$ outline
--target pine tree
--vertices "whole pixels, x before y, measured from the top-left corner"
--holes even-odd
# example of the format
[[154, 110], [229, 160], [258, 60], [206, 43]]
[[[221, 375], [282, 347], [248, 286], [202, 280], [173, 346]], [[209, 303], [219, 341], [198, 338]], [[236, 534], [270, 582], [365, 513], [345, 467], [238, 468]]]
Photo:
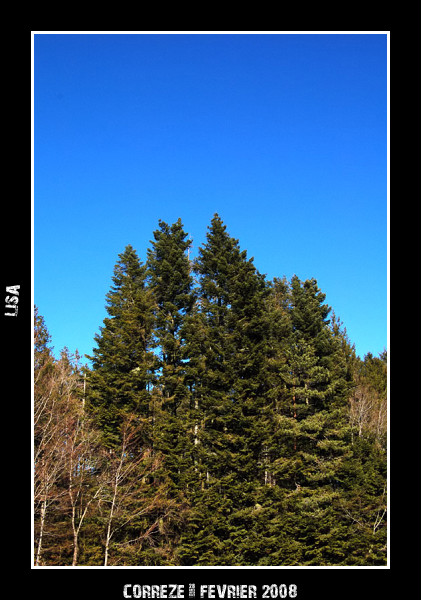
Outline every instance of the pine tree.
[[277, 278], [268, 283], [216, 213], [195, 261], [189, 261], [189, 242], [180, 219], [171, 226], [160, 220], [144, 265], [130, 244], [118, 258], [106, 306], [107, 314], [96, 340], [91, 369], [86, 368], [86, 392], [80, 368], [65, 349], [57, 362], [51, 353], [50, 337], [43, 319], [35, 309], [35, 523], [37, 564], [263, 566], [384, 565], [386, 560], [387, 506], [386, 418], [387, 408], [387, 353], [356, 358], [355, 349], [315, 279]]
[[[262, 367], [265, 350], [266, 322], [264, 300], [267, 290], [264, 277], [259, 274], [245, 251], [241, 251], [237, 240], [229, 236], [220, 217], [215, 215], [208, 230], [206, 243], [200, 248], [194, 269], [199, 278], [198, 302], [187, 324], [189, 361], [187, 375], [191, 382], [194, 430], [194, 452], [196, 484], [193, 500], [196, 508], [192, 515], [192, 527], [202, 531], [200, 542], [190, 537], [194, 529], [187, 536], [180, 551], [187, 564], [200, 559], [199, 564], [230, 564], [233, 541], [237, 531], [236, 514], [244, 508], [244, 502], [253, 503], [253, 489], [256, 484], [260, 440], [257, 434], [257, 417], [262, 408], [261, 399], [264, 382], [262, 378]], [[199, 549], [204, 544], [208, 544], [208, 553], [202, 554]]]
[[327, 320], [331, 309], [323, 304], [325, 297], [318, 288], [315, 279], [301, 283], [295, 278], [292, 282], [293, 299], [292, 310], [295, 343], [292, 347], [292, 359], [293, 382], [297, 405], [297, 435], [296, 454], [298, 458], [296, 476], [300, 488], [297, 494], [290, 499], [289, 510], [299, 519], [302, 536], [301, 552], [303, 564], [314, 565], [343, 564], [346, 559], [347, 524], [340, 509], [347, 487], [344, 471], [345, 466], [353, 462], [352, 433], [349, 421], [349, 399], [353, 384], [352, 369], [355, 362], [355, 353], [334, 314]]
[[146, 266], [142, 264], [132, 246], [128, 245], [120, 256], [114, 270], [113, 285], [106, 297], [107, 301], [106, 309], [109, 316], [105, 318], [99, 334], [94, 337], [98, 347], [93, 349], [92, 364], [92, 370], [87, 371], [87, 408], [95, 415], [96, 423], [103, 430], [105, 443], [111, 447], [119, 442], [119, 428], [125, 414], [134, 412], [146, 418], [150, 418], [150, 388], [154, 379], [155, 363], [155, 356], [153, 352], [154, 300], [151, 292], [146, 285]]
[[[265, 466], [266, 489], [262, 489], [258, 502], [264, 508], [258, 519], [268, 519], [266, 527], [278, 547], [273, 549], [272, 561], [261, 558], [259, 564], [316, 564], [318, 560], [329, 562], [329, 558], [320, 553], [316, 556], [308, 555], [308, 547], [314, 543], [326, 548], [329, 543], [321, 541], [328, 527], [333, 531], [334, 515], [333, 503], [337, 495], [337, 470], [348, 455], [349, 431], [346, 411], [349, 389], [341, 345], [334, 335], [328, 319], [330, 308], [323, 304], [325, 297], [318, 288], [315, 280], [301, 282], [296, 276], [290, 281], [275, 279], [272, 285], [268, 305], [271, 326], [268, 348], [266, 374], [269, 385], [262, 425], [262, 435], [265, 451], [262, 455], [262, 462]], [[255, 545], [263, 548], [264, 542], [256, 532]], [[288, 530], [296, 533], [294, 542], [285, 534]], [[270, 509], [266, 503], [270, 497]], [[269, 518], [273, 509], [275, 514]]]
[[184, 394], [184, 352], [183, 325], [185, 317], [191, 309], [194, 299], [192, 289], [193, 281], [191, 276], [189, 259], [186, 253], [190, 245], [190, 240], [186, 240], [187, 234], [184, 232], [182, 222], [179, 220], [171, 226], [160, 220], [159, 227], [154, 233], [154, 240], [152, 244], [152, 249], [148, 249], [148, 273], [156, 304], [156, 326], [155, 330], [156, 342], [160, 352], [160, 361], [159, 365], [161, 369], [160, 384], [170, 412], [175, 416], [179, 404], [179, 400]]
[[185, 322], [192, 309], [194, 302], [193, 280], [189, 258], [187, 252], [191, 243], [179, 218], [174, 224], [170, 225], [160, 220], [158, 229], [154, 231], [147, 262], [149, 283], [156, 303], [156, 323], [154, 332], [159, 370], [159, 376], [154, 394], [157, 409], [155, 423], [155, 447], [165, 456], [162, 471], [163, 478], [169, 477], [172, 482], [175, 496], [182, 500], [179, 491], [184, 489], [192, 463], [190, 441], [188, 435], [190, 394], [186, 380], [186, 366], [187, 362], [185, 334]]

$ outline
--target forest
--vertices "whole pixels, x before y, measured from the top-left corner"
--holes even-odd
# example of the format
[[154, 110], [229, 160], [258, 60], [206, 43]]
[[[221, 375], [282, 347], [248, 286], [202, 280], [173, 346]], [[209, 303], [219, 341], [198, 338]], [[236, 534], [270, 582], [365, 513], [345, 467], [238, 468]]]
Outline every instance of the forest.
[[191, 241], [180, 218], [173, 225], [160, 220], [143, 262], [130, 244], [117, 258], [110, 287], [105, 299], [107, 315], [94, 338], [90, 365], [64, 347], [58, 359], [53, 353], [47, 317], [34, 308], [33, 542], [35, 566], [378, 566], [387, 565], [387, 351], [358, 357], [346, 329], [315, 280], [281, 276], [267, 281], [216, 213], [195, 259], [189, 258]]

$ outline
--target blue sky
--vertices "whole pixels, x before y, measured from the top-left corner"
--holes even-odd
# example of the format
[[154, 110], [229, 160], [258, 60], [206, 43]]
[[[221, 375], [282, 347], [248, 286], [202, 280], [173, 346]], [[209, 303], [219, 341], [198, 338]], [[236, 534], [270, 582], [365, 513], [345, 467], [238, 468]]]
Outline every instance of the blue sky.
[[218, 211], [229, 232], [268, 278], [297, 275], [302, 279], [315, 277], [330, 306], [341, 319], [359, 355], [380, 353], [387, 345], [387, 34], [79, 34], [34, 34], [34, 301], [45, 319], [57, 354], [62, 347], [90, 354], [105, 312], [105, 296], [110, 287], [114, 265], [127, 244], [133, 244], [143, 262], [159, 218], [171, 224], [180, 217], [193, 240], [193, 256], [204, 241], [213, 214]]

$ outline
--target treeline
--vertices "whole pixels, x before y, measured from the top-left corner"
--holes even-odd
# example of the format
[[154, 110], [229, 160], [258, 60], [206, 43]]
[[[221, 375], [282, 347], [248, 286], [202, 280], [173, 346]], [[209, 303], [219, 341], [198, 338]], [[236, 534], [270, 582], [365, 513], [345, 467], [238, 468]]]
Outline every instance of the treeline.
[[376, 357], [368, 353], [361, 361], [315, 279], [301, 281], [297, 276], [266, 281], [216, 214], [195, 260], [189, 260], [189, 240], [180, 219], [172, 225], [160, 221], [143, 264], [130, 244], [118, 258], [106, 302], [107, 315], [95, 339], [90, 369], [64, 348], [59, 359], [54, 359], [44, 318], [35, 311], [34, 541], [36, 565], [146, 565], [195, 566], [386, 565], [386, 479], [387, 351]]

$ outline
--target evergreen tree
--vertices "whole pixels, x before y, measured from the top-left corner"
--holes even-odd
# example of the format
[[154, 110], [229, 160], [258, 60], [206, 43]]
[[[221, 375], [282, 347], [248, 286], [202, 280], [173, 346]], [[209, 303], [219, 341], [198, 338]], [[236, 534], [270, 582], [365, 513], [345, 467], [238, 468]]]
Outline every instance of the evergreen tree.
[[[321, 545], [325, 528], [334, 524], [332, 504], [337, 494], [337, 478], [335, 473], [347, 455], [349, 438], [349, 430], [346, 410], [349, 387], [346, 380], [342, 347], [334, 335], [327, 317], [331, 309], [323, 304], [325, 297], [318, 288], [315, 279], [303, 283], [294, 275], [290, 284], [285, 280], [274, 279], [268, 305], [271, 324], [269, 351], [267, 355], [267, 379], [270, 384], [266, 398], [262, 432], [262, 437], [265, 441], [265, 452], [262, 457], [265, 467], [265, 484], [272, 489], [260, 491], [259, 503], [265, 509], [266, 498], [271, 497], [271, 508], [278, 512], [266, 523], [279, 547], [273, 550], [273, 564], [310, 564], [329, 559], [319, 554], [316, 558], [308, 555], [308, 547], [316, 537]], [[288, 530], [299, 533], [293, 543], [284, 533]], [[325, 521], [312, 518], [323, 514], [323, 505], [327, 511]], [[258, 516], [262, 519], [270, 517], [270, 511], [265, 510]], [[265, 558], [260, 564], [271, 564]], [[259, 545], [258, 536], [254, 545]], [[318, 530], [320, 524], [320, 541]]]
[[290, 359], [291, 375], [295, 392], [295, 400], [302, 414], [313, 413], [325, 407], [332, 396], [333, 389], [329, 387], [330, 381], [329, 367], [333, 353], [333, 349], [331, 332], [328, 326], [330, 322], [327, 318], [332, 308], [324, 304], [325, 296], [319, 289], [315, 279], [308, 280], [301, 282], [297, 276], [293, 276], [291, 283], [291, 314], [293, 333], [290, 349]]
[[[241, 251], [237, 240], [229, 236], [220, 217], [215, 215], [208, 230], [206, 244], [201, 248], [193, 269], [199, 277], [199, 299], [194, 312], [187, 323], [189, 360], [188, 374], [193, 396], [194, 448], [195, 469], [197, 484], [193, 498], [192, 530], [186, 535], [181, 553], [188, 565], [200, 555], [200, 564], [212, 559], [213, 564], [229, 564], [234, 537], [236, 513], [244, 508], [244, 503], [252, 503], [260, 449], [260, 440], [257, 434], [257, 417], [262, 408], [261, 396], [264, 385], [262, 378], [262, 367], [265, 351], [266, 322], [264, 300], [267, 290], [264, 279], [257, 271], [245, 251]], [[208, 544], [208, 553], [203, 555], [200, 549], [203, 544]], [[201, 533], [200, 540], [192, 535], [198, 528]]]
[[154, 379], [155, 357], [153, 353], [154, 301], [151, 291], [146, 287], [146, 267], [140, 261], [135, 250], [129, 244], [119, 258], [114, 269], [113, 285], [106, 297], [107, 301], [106, 309], [109, 316], [104, 319], [104, 324], [95, 338], [97, 346], [93, 351], [92, 362], [92, 370], [87, 371], [87, 406], [95, 417], [97, 425], [104, 431], [105, 443], [111, 447], [119, 442], [119, 427], [125, 414], [134, 412], [147, 418], [150, 416], [150, 388]]
[[190, 240], [186, 239], [187, 235], [184, 231], [181, 219], [171, 226], [160, 220], [159, 227], [153, 234], [152, 248], [147, 251], [148, 258], [147, 263], [150, 286], [153, 292], [156, 303], [156, 312], [155, 335], [160, 357], [159, 366], [161, 370], [160, 384], [167, 408], [170, 413], [175, 415], [179, 405], [185, 395], [184, 372], [185, 346], [183, 336], [183, 324], [193, 305], [194, 299], [193, 288], [193, 281], [187, 251], [190, 245]]
[[155, 427], [155, 448], [163, 454], [164, 460], [161, 472], [163, 478], [171, 481], [175, 497], [182, 501], [182, 495], [192, 463], [190, 438], [188, 438], [190, 393], [186, 381], [186, 366], [188, 358], [186, 354], [185, 322], [192, 309], [194, 302], [193, 280], [190, 263], [187, 252], [191, 243], [179, 218], [174, 224], [170, 225], [160, 220], [158, 229], [154, 231], [147, 262], [150, 287], [154, 295], [156, 306], [155, 314], [156, 318], [154, 334], [158, 352], [157, 357], [159, 376], [154, 394], [156, 410]]
[[115, 266], [112, 287], [107, 296], [107, 316], [95, 340], [91, 369], [86, 369], [86, 393], [78, 363], [65, 350], [57, 362], [52, 355], [49, 334], [42, 317], [35, 310], [35, 523], [37, 564], [257, 566], [383, 565], [386, 561], [387, 507], [386, 417], [387, 409], [387, 352], [358, 359], [345, 330], [314, 279], [276, 278], [268, 284], [216, 213], [194, 263], [188, 257], [189, 242], [180, 219], [171, 226], [160, 220], [144, 265], [128, 245]]

